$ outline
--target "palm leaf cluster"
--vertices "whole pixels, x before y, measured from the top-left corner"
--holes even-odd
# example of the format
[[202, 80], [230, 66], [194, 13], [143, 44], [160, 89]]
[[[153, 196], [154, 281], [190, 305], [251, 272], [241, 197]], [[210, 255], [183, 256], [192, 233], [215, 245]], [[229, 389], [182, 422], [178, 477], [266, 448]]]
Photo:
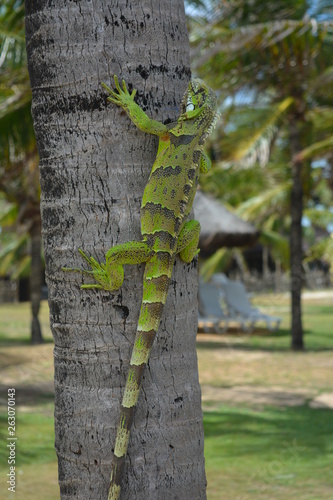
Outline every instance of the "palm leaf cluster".
[[[269, 244], [274, 254], [288, 267], [288, 243], [293, 164], [302, 161], [301, 174], [306, 218], [311, 219], [313, 225], [327, 228], [333, 221], [332, 205], [333, 165], [333, 15], [324, 2], [286, 1], [264, 2], [259, 0], [222, 2], [217, 0], [193, 2], [189, 22], [193, 62], [196, 71], [219, 91], [223, 121], [214, 139], [212, 150], [215, 159], [213, 171], [201, 180], [204, 188], [232, 205], [243, 218], [253, 221], [262, 231], [262, 241]], [[296, 154], [291, 145], [291, 122], [302, 130]], [[320, 253], [316, 242], [307, 253], [316, 258]], [[333, 265], [332, 253], [321, 250], [321, 255]], [[320, 250], [330, 245], [333, 238], [329, 237], [319, 244]]]
[[29, 233], [35, 227], [40, 225], [39, 194], [38, 157], [31, 115], [31, 92], [27, 67], [24, 30], [24, 2], [20, 0], [5, 0], [0, 7], [0, 165], [0, 224], [1, 228], [0, 239], [0, 276], [9, 275], [14, 279], [21, 275], [27, 275], [30, 270], [29, 241]]

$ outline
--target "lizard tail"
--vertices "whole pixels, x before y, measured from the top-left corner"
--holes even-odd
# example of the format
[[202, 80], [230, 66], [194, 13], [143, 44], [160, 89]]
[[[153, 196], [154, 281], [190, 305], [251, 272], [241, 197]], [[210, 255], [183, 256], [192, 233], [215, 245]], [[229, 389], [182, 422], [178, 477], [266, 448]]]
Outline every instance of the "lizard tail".
[[121, 484], [132, 424], [141, 386], [143, 372], [149, 358], [150, 353], [159, 325], [170, 282], [174, 258], [168, 252], [156, 252], [146, 264], [143, 285], [143, 296], [137, 330], [130, 362], [129, 371], [122, 402], [112, 465], [108, 500], [119, 500]]

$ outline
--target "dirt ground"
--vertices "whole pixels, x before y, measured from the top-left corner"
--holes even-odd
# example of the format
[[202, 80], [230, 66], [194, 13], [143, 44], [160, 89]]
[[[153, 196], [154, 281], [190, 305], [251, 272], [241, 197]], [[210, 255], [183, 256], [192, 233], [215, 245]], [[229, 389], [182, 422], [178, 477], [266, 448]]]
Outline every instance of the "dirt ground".
[[[330, 352], [307, 353], [300, 356], [286, 352], [250, 351], [241, 347], [241, 337], [237, 349], [230, 347], [230, 342], [236, 340], [225, 335], [219, 336], [212, 334], [198, 334], [198, 359], [203, 405], [208, 402], [218, 404], [223, 403], [246, 404], [258, 406], [297, 406], [307, 404], [313, 408], [333, 408], [333, 397], [332, 378], [333, 360]], [[8, 387], [14, 380], [18, 395], [18, 403], [28, 411], [33, 404], [46, 397], [51, 400], [53, 396], [53, 344], [32, 347], [22, 346], [16, 347], [14, 356], [12, 349], [8, 347], [3, 348], [1, 355], [1, 363], [3, 367], [1, 385]], [[0, 400], [0, 406], [7, 403]]]
[[199, 374], [202, 390], [203, 405], [207, 402], [258, 405], [262, 407], [266, 405], [284, 407], [308, 405], [312, 408], [328, 408], [333, 409], [333, 387], [332, 378], [333, 360], [330, 352], [311, 352], [298, 355], [292, 352], [250, 351], [242, 348], [242, 338], [238, 337], [239, 344], [235, 346], [235, 338], [224, 335], [220, 336], [212, 334], [198, 334], [198, 352]]
[[296, 390], [292, 390], [282, 387], [275, 386], [263, 387], [239, 386], [227, 388], [218, 388], [207, 385], [202, 385], [202, 400], [204, 404], [207, 401], [219, 403], [245, 403], [251, 405], [257, 405], [264, 406], [264, 405], [285, 407], [296, 406], [302, 406], [307, 403], [313, 408], [328, 408], [333, 409], [333, 393], [328, 393], [318, 394], [314, 391], [304, 390], [300, 389]]

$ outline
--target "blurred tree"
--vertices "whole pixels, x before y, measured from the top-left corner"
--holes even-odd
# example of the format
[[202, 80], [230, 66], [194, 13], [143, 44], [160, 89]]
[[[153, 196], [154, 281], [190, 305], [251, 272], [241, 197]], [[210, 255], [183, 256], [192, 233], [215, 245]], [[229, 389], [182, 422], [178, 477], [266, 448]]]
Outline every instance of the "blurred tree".
[[[31, 342], [40, 344], [43, 340], [38, 315], [41, 297], [41, 282], [42, 270], [41, 247], [41, 223], [39, 203], [40, 189], [39, 185], [38, 156], [31, 115], [31, 92], [27, 68], [24, 31], [24, 0], [3, 0], [0, 9], [0, 69], [1, 73], [0, 90], [0, 191], [8, 202], [2, 218], [2, 232], [11, 229], [11, 236], [2, 233], [0, 254], [1, 266], [1, 275], [10, 274], [14, 278], [26, 273], [30, 264], [30, 294], [32, 309]], [[23, 249], [23, 248], [29, 249], [29, 259]], [[15, 229], [16, 237], [13, 233]]]
[[[318, 177], [319, 169], [314, 169], [311, 160], [315, 156], [325, 160], [326, 166], [332, 157], [332, 129], [328, 126], [333, 116], [333, 29], [331, 13], [326, 7], [327, 2], [319, 1], [310, 4], [304, 0], [298, 0], [291, 3], [285, 0], [271, 2], [256, 0], [249, 2], [245, 0], [226, 2], [214, 0], [196, 2], [189, 22], [195, 68], [213, 86], [219, 89], [224, 115], [224, 129], [218, 138], [218, 146], [214, 151], [218, 170], [228, 165], [230, 175], [238, 167], [239, 175], [250, 176], [243, 169], [255, 165], [251, 172], [254, 184], [247, 183], [245, 189], [256, 196], [241, 207], [244, 215], [246, 209], [257, 215], [260, 207], [267, 230], [276, 229], [289, 223], [292, 318], [291, 332], [293, 349], [300, 350], [304, 348], [301, 307], [301, 290], [304, 279], [303, 269], [302, 222], [305, 200], [314, 200], [319, 183], [325, 180], [323, 175]], [[280, 204], [281, 199], [288, 201], [289, 215], [284, 211], [285, 203]], [[263, 187], [266, 191], [254, 193], [255, 184]], [[280, 176], [280, 184], [274, 186], [274, 180]], [[270, 209], [266, 215], [262, 209], [270, 205]], [[216, 175], [214, 169], [208, 182]]]

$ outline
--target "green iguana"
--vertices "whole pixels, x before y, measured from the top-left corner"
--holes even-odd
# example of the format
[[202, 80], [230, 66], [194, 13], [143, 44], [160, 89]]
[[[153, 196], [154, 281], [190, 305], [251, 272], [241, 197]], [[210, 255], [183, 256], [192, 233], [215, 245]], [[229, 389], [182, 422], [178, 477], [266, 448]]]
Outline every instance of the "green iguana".
[[200, 225], [196, 220], [186, 220], [191, 210], [198, 183], [199, 172], [207, 172], [212, 164], [203, 151], [203, 145], [218, 118], [216, 110], [216, 95], [205, 83], [198, 79], [190, 81], [181, 105], [181, 114], [177, 122], [165, 125], [149, 118], [134, 101], [136, 90], [129, 94], [124, 79], [120, 88], [117, 76], [114, 76], [116, 91], [102, 84], [109, 93], [108, 100], [124, 109], [134, 124], [141, 130], [159, 137], [158, 151], [143, 195], [141, 209], [141, 227], [142, 241], [134, 241], [121, 244], [108, 250], [105, 263], [100, 264], [92, 257], [86, 256], [83, 251], [79, 250], [93, 270], [88, 271], [71, 269], [90, 274], [98, 284], [85, 284], [81, 288], [100, 288], [114, 292], [122, 285], [124, 277], [123, 265], [145, 263], [145, 269], [143, 281], [143, 296], [137, 330], [130, 362], [129, 371], [122, 402], [113, 459], [108, 500], [115, 500], [119, 498], [123, 471], [130, 435], [130, 431], [140, 391], [143, 371], [148, 361], [150, 353], [160, 322], [170, 283], [174, 260], [177, 254], [185, 263], [190, 263], [198, 252]]

